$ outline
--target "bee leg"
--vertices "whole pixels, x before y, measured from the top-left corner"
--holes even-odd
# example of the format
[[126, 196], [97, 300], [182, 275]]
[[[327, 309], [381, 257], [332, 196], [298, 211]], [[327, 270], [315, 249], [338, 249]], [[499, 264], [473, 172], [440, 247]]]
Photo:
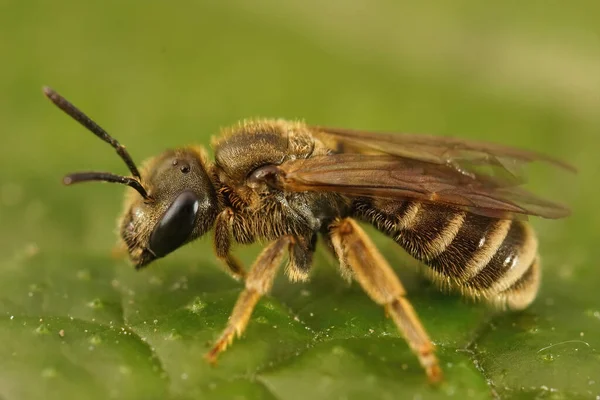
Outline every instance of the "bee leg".
[[233, 256], [230, 251], [231, 245], [231, 228], [233, 221], [233, 211], [229, 208], [227, 208], [218, 215], [215, 222], [214, 239], [215, 252], [219, 260], [227, 267], [227, 271], [237, 280], [243, 280], [246, 276], [246, 272], [243, 266], [238, 259]]
[[246, 272], [241, 262], [234, 256], [229, 253], [223, 258], [219, 258], [223, 264], [224, 264], [231, 275], [235, 280], [246, 280]]
[[349, 268], [345, 258], [343, 260], [338, 254], [332, 240], [332, 236], [329, 234], [328, 230], [326, 235], [325, 232], [322, 237], [325, 244], [325, 248], [327, 249], [328, 253], [332, 255], [336, 259], [338, 260], [339, 267], [339, 271], [342, 278], [349, 284], [351, 284], [353, 276], [352, 270]]
[[286, 267], [286, 273], [288, 277], [292, 282], [307, 281], [309, 277], [310, 267], [311, 269], [313, 255], [316, 249], [317, 235], [315, 233], [311, 238], [296, 237], [293, 244], [290, 245], [290, 254], [289, 261]]
[[332, 243], [337, 256], [341, 263], [345, 263], [347, 268], [351, 269], [354, 277], [373, 300], [384, 307], [404, 336], [413, 352], [417, 355], [431, 382], [438, 382], [442, 380], [442, 373], [434, 353], [434, 347], [410, 303], [405, 297], [406, 293], [397, 276], [366, 234], [354, 220], [348, 218], [335, 222], [330, 228], [330, 234]]
[[246, 327], [255, 306], [260, 298], [269, 291], [272, 285], [278, 269], [285, 253], [293, 243], [293, 239], [289, 236], [284, 236], [269, 244], [258, 257], [254, 263], [245, 281], [245, 288], [238, 298], [228, 322], [227, 326], [213, 347], [205, 356], [209, 362], [214, 363], [219, 355], [233, 340], [235, 335], [241, 336]]

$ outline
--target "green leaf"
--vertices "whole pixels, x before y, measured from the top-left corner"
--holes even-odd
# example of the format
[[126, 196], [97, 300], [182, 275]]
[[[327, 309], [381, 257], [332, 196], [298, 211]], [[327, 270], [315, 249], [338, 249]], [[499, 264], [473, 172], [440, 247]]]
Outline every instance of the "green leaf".
[[[255, 2], [234, 1], [211, 4], [110, 2], [15, 2], [0, 5], [1, 66], [0, 101], [0, 325], [0, 399], [283, 399], [510, 398], [592, 399], [600, 397], [600, 301], [598, 295], [600, 247], [598, 193], [600, 110], [598, 2], [538, 3], [424, 2], [406, 6], [396, 2]], [[536, 192], [570, 203], [574, 216], [562, 221], [531, 220], [539, 235], [544, 277], [541, 292], [533, 305], [520, 313], [502, 313], [442, 292], [420, 276], [420, 268], [396, 244], [373, 229], [367, 230], [402, 279], [417, 312], [435, 344], [447, 380], [437, 388], [429, 385], [417, 360], [392, 323], [356, 284], [346, 284], [326, 251], [318, 250], [310, 283], [294, 284], [279, 276], [271, 294], [260, 301], [245, 333], [222, 355], [217, 366], [208, 366], [203, 357], [226, 324], [242, 285], [225, 275], [213, 255], [209, 236], [138, 272], [111, 254], [123, 189], [110, 185], [84, 185], [65, 189], [59, 182], [64, 172], [96, 169], [124, 173], [125, 167], [111, 150], [45, 100], [39, 89], [47, 83], [79, 106], [128, 147], [137, 162], [170, 147], [193, 143], [208, 145], [220, 127], [253, 115], [305, 119], [310, 123], [365, 129], [452, 134], [524, 147], [563, 157], [581, 170], [575, 177], [548, 169], [531, 169], [531, 186]], [[261, 246], [235, 248], [246, 265], [251, 264]]]

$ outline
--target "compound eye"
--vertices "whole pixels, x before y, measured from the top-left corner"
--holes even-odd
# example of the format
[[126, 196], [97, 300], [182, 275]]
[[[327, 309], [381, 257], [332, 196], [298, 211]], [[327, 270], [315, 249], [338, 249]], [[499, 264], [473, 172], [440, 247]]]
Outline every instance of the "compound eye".
[[189, 191], [185, 191], [179, 195], [166, 211], [150, 236], [149, 245], [149, 250], [158, 257], [162, 257], [175, 250], [184, 244], [194, 229], [196, 218], [199, 208], [199, 200], [193, 192]]

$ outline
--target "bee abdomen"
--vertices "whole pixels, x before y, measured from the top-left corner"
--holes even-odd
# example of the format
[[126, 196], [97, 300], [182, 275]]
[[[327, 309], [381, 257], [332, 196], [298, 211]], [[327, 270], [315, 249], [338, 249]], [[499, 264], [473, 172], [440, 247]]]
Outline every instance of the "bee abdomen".
[[379, 229], [391, 237], [412, 256], [430, 267], [435, 278], [447, 285], [457, 288], [463, 293], [471, 297], [482, 297], [497, 305], [507, 305], [512, 308], [522, 308], [531, 302], [535, 296], [539, 282], [539, 265], [537, 259], [537, 239], [529, 224], [523, 221], [491, 218], [447, 207], [413, 201], [402, 201], [383, 199], [362, 199], [355, 203], [355, 214], [363, 219], [372, 223]]
[[506, 289], [503, 290], [493, 296], [490, 296], [490, 302], [504, 308], [507, 306], [512, 309], [522, 309], [529, 305], [535, 298], [540, 284], [541, 273], [539, 257], [535, 257], [534, 259], [522, 275]]

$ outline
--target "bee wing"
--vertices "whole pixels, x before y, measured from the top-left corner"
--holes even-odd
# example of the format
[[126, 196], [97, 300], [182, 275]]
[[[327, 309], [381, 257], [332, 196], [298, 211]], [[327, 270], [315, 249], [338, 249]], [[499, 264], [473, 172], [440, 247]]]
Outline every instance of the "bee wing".
[[385, 154], [411, 159], [425, 161], [436, 164], [445, 164], [464, 174], [480, 179], [484, 176], [491, 177], [504, 186], [523, 184], [525, 180], [520, 168], [525, 164], [535, 161], [541, 161], [572, 172], [576, 172], [576, 168], [561, 160], [539, 153], [491, 143], [428, 135], [399, 133], [384, 133], [322, 127], [313, 127], [316, 136], [328, 146], [340, 153]]
[[512, 219], [530, 215], [552, 218], [560, 218], [569, 215], [569, 210], [564, 206], [539, 198], [520, 187], [506, 184], [502, 181], [485, 176], [474, 176], [463, 173], [447, 165], [391, 155], [342, 153], [288, 161], [280, 165], [281, 177], [280, 184], [283, 190], [295, 192], [308, 191], [321, 191], [342, 193], [347, 195], [405, 199], [411, 199], [461, 208], [474, 213], [495, 218], [508, 218]]

